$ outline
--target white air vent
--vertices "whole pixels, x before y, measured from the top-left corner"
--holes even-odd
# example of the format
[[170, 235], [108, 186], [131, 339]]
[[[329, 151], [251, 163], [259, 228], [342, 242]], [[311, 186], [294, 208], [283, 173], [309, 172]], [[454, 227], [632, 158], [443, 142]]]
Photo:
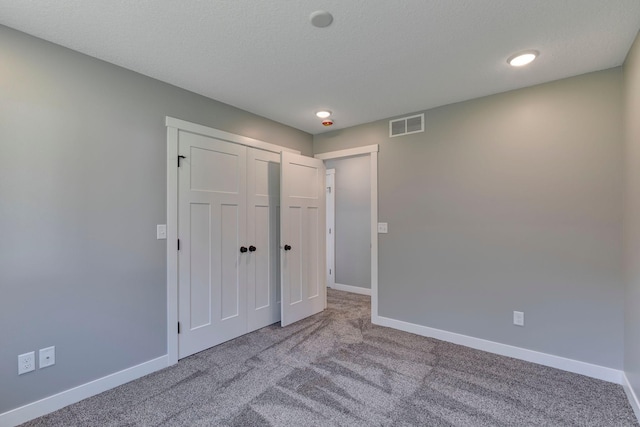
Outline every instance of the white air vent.
[[424, 132], [424, 114], [420, 114], [418, 115], [410, 116], [398, 119], [392, 120], [389, 123], [389, 136], [393, 137], [411, 134], [415, 133]]

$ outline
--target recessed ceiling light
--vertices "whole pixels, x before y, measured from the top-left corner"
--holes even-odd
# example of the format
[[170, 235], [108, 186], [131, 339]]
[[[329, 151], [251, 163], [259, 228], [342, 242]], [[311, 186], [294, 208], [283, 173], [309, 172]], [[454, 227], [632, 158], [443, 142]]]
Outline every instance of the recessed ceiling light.
[[310, 20], [312, 24], [316, 27], [321, 28], [329, 26], [333, 20], [333, 16], [328, 12], [320, 10], [313, 12], [310, 16]]
[[331, 111], [326, 110], [323, 110], [316, 112], [316, 116], [319, 118], [326, 118], [331, 116]]
[[509, 57], [507, 61], [511, 66], [518, 67], [526, 65], [532, 62], [539, 55], [539, 51], [531, 50], [529, 51], [521, 52], [513, 55]]

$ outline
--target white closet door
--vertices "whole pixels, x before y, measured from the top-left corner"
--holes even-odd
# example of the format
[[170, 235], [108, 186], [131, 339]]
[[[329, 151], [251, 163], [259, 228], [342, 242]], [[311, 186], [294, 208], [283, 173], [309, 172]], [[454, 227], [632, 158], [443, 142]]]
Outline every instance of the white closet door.
[[248, 207], [247, 222], [247, 242], [250, 246], [248, 256], [245, 260], [247, 268], [248, 333], [249, 332], [280, 321], [279, 247], [280, 156], [278, 154], [256, 149], [248, 149], [247, 157], [248, 161], [247, 168], [248, 189], [247, 202]]
[[180, 249], [178, 257], [179, 279], [179, 310], [178, 314], [181, 330], [179, 336], [179, 359], [239, 336], [247, 331], [246, 281], [246, 269], [238, 267], [248, 259], [248, 252], [241, 254], [240, 247], [246, 244], [246, 148], [213, 138], [180, 131], [179, 136], [179, 155], [183, 156], [178, 174], [179, 188], [178, 213]]
[[325, 218], [326, 214], [325, 201], [325, 166], [321, 160], [283, 152], [281, 158], [281, 285], [282, 293], [281, 316], [282, 327], [322, 311], [326, 305], [326, 281]]

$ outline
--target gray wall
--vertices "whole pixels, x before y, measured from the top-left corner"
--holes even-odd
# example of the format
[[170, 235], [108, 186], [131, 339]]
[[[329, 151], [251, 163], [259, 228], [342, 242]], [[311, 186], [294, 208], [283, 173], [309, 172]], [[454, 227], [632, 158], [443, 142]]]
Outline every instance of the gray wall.
[[336, 159], [325, 162], [327, 169], [335, 169], [335, 283], [364, 288], [371, 288], [371, 252], [370, 248], [371, 238], [370, 224], [371, 220], [371, 206], [370, 156], [366, 155], [340, 159]]
[[[0, 27], [0, 261], [0, 413], [52, 394], [166, 354], [166, 242], [155, 239], [155, 224], [166, 223], [166, 115], [301, 150], [305, 154], [311, 154], [311, 135], [12, 30]], [[17, 354], [56, 345], [57, 365], [17, 377]]]
[[640, 397], [640, 34], [636, 39], [624, 65], [625, 89], [626, 171], [626, 210], [625, 214], [626, 262], [625, 329], [625, 358], [624, 369], [627, 377], [636, 394]]
[[[425, 133], [388, 139], [388, 120], [314, 136], [314, 154], [362, 145], [379, 144], [379, 221], [389, 223], [389, 234], [379, 235], [379, 315], [618, 369], [623, 364], [622, 185], [623, 181], [622, 70], [617, 68], [425, 111]], [[525, 327], [512, 326], [512, 311], [525, 311]]]

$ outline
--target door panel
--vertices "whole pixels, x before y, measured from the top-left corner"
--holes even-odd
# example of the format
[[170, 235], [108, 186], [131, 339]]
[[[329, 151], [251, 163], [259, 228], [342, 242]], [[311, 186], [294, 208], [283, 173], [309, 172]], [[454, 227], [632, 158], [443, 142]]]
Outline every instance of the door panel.
[[283, 152], [281, 156], [281, 244], [282, 248], [281, 273], [282, 302], [281, 307], [281, 324], [284, 326], [320, 312], [326, 307], [326, 278], [325, 263], [326, 257], [325, 240], [325, 167], [321, 160]]
[[178, 213], [180, 248], [178, 255], [179, 283], [179, 298], [178, 316], [181, 327], [179, 338], [179, 359], [234, 338], [246, 332], [247, 308], [241, 302], [246, 300], [246, 270], [238, 267], [247, 256], [238, 250], [246, 239], [246, 148], [213, 138], [180, 131], [178, 151], [183, 158], [178, 173], [179, 196]]
[[320, 189], [316, 188], [315, 182], [318, 182], [319, 172], [316, 167], [310, 165], [295, 163], [291, 163], [289, 166], [289, 172], [296, 178], [291, 180], [289, 187], [289, 196], [295, 198], [301, 198], [317, 200]]
[[190, 206], [190, 220], [191, 227], [189, 235], [190, 239], [191, 258], [190, 267], [190, 328], [193, 329], [210, 325], [212, 317], [211, 306], [210, 302], [212, 289], [210, 277], [211, 271], [211, 259], [212, 259], [210, 238], [211, 234], [210, 220], [211, 216], [210, 208], [210, 204], [192, 203]]
[[[272, 229], [275, 229], [275, 234], [276, 238], [273, 243], [272, 250], [277, 259], [275, 272], [273, 271], [272, 279], [274, 280], [276, 291], [276, 303], [278, 308], [277, 319], [281, 320], [281, 307], [282, 299], [281, 294], [282, 290], [281, 283], [281, 251], [280, 247], [281, 231], [281, 210], [280, 201], [278, 200], [274, 218], [272, 218]], [[280, 196], [280, 191], [278, 191], [278, 199]], [[278, 176], [278, 181], [280, 180], [280, 176]], [[278, 175], [281, 173], [278, 170]]]
[[248, 193], [247, 244], [255, 247], [255, 251], [248, 253], [247, 264], [247, 279], [248, 331], [252, 331], [280, 321], [280, 309], [277, 289], [279, 285], [279, 235], [276, 222], [280, 196], [280, 158], [278, 154], [255, 149], [248, 149]]
[[244, 302], [244, 298], [240, 294], [242, 276], [238, 273], [238, 258], [241, 261], [248, 256], [242, 254], [239, 249], [245, 239], [240, 239], [240, 233], [236, 231], [243, 229], [240, 218], [239, 205], [228, 205], [224, 204], [220, 206], [220, 228], [219, 232], [222, 237], [220, 244], [221, 259], [220, 302], [220, 319], [225, 320], [241, 315], [240, 305], [241, 297]]
[[323, 232], [321, 236], [312, 232], [308, 233], [308, 239], [306, 243], [307, 259], [315, 261], [307, 263], [307, 294], [309, 298], [318, 297], [320, 294], [320, 286], [324, 287], [325, 281], [320, 282], [316, 279], [321, 276], [318, 271], [319, 267], [324, 269], [324, 262], [321, 266], [318, 251], [321, 246], [324, 250], [325, 246], [320, 244], [319, 240], [324, 239], [324, 225], [320, 224], [319, 211], [317, 207], [310, 207], [306, 210], [307, 216], [307, 223], [304, 229], [311, 230], [316, 230], [321, 228]]
[[302, 231], [302, 215], [303, 211], [300, 207], [290, 206], [287, 213], [288, 216], [287, 223], [281, 227], [289, 237], [284, 241], [288, 242], [294, 248], [285, 252], [286, 268], [283, 270], [287, 275], [289, 285], [288, 290], [288, 298], [287, 300], [290, 305], [296, 304], [301, 302], [303, 297], [303, 292], [302, 288], [305, 283], [302, 276], [302, 267], [304, 263], [305, 243]]
[[[239, 162], [243, 162], [243, 158], [234, 153], [221, 152], [221, 151], [192, 146], [190, 149], [190, 163], [191, 189], [195, 191], [207, 191], [225, 193], [240, 193], [241, 178], [238, 173], [240, 169]], [[190, 133], [191, 137], [197, 137], [202, 141], [213, 138], [203, 137], [199, 137]]]
[[[256, 256], [254, 258], [255, 267], [256, 275], [255, 273], [254, 303], [251, 308], [258, 310], [269, 306], [270, 302], [270, 278], [269, 276], [270, 268], [268, 256]], [[257, 248], [270, 248], [269, 217], [269, 206], [255, 206], [254, 213], [255, 237], [252, 241]]]

